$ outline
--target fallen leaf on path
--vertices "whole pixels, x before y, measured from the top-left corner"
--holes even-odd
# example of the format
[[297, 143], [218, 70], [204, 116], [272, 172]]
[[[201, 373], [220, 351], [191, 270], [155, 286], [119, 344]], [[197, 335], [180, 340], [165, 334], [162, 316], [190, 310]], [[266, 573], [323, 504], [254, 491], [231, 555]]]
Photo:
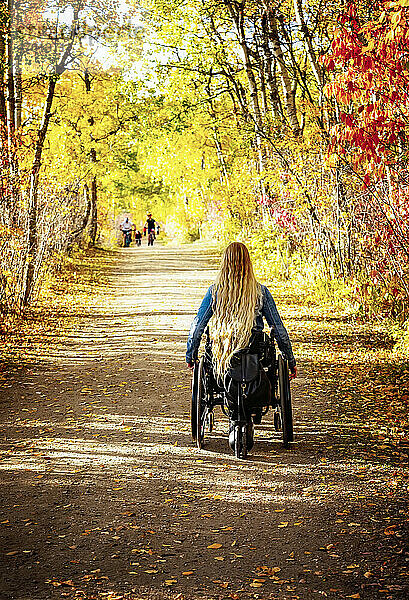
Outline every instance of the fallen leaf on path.
[[267, 566], [261, 566], [256, 568], [257, 571], [260, 571], [259, 575], [273, 575], [281, 571], [281, 568], [279, 567], [271, 567], [271, 568]]
[[212, 549], [218, 549], [222, 547], [222, 544], [218, 543], [213, 543], [215, 544], [212, 544], [208, 546], [207, 547], [207, 548]]

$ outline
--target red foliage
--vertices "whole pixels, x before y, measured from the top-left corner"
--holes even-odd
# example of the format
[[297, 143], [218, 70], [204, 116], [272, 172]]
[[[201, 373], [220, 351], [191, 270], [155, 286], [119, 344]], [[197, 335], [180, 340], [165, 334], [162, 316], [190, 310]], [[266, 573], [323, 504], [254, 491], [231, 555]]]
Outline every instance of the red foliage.
[[367, 182], [383, 178], [386, 165], [398, 171], [406, 147], [409, 124], [409, 71], [407, 67], [409, 59], [409, 2], [405, 0], [388, 1], [380, 0], [371, 3], [371, 11], [368, 13], [366, 0], [351, 0], [339, 19], [340, 26], [332, 43], [332, 51], [323, 61], [329, 71], [333, 72], [332, 80], [326, 87], [327, 96], [335, 97], [338, 104], [348, 107], [340, 113], [340, 122], [333, 125], [331, 132], [331, 149], [349, 158], [352, 165], [364, 175]]
[[265, 207], [268, 211], [273, 224], [284, 233], [295, 233], [299, 230], [296, 218], [291, 210], [279, 205], [278, 202], [277, 197], [272, 197], [267, 194], [259, 196], [258, 204]]

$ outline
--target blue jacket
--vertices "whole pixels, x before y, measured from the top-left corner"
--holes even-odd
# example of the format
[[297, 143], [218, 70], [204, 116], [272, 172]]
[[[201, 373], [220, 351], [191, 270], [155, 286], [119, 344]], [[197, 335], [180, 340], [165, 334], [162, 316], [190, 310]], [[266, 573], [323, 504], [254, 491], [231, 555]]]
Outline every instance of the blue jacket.
[[[262, 331], [264, 328], [263, 316], [270, 327], [274, 327], [274, 335], [279, 348], [285, 357], [288, 359], [290, 368], [294, 367], [296, 363], [293, 353], [291, 343], [287, 332], [283, 324], [275, 304], [273, 297], [267, 287], [262, 285], [262, 302], [260, 306], [256, 311], [254, 329]], [[186, 362], [191, 363], [196, 358], [202, 336], [209, 321], [213, 313], [213, 290], [214, 284], [207, 290], [197, 314], [192, 323], [189, 334], [187, 343]]]

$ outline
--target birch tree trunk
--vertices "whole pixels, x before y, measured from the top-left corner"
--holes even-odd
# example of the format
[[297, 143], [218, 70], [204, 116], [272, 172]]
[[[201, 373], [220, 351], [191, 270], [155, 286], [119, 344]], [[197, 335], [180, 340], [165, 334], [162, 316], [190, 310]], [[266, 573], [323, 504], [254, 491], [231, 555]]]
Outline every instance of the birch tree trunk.
[[21, 126], [22, 104], [22, 64], [24, 49], [24, 41], [21, 35], [22, 17], [21, 12], [22, 8], [18, 0], [12, 0], [14, 3], [13, 12], [10, 13], [11, 21], [11, 34], [13, 38], [13, 51], [11, 56], [14, 81], [14, 127], [17, 132]]
[[268, 7], [267, 10], [269, 37], [271, 44], [273, 54], [276, 60], [283, 88], [284, 102], [286, 109], [288, 119], [291, 128], [295, 136], [299, 136], [301, 132], [301, 129], [297, 114], [297, 110], [295, 100], [295, 87], [293, 87], [291, 79], [285, 62], [284, 53], [282, 49], [279, 37], [275, 14], [272, 9]]
[[7, 28], [7, 19], [6, 2], [5, 0], [1, 0], [0, 4], [1, 8], [0, 27], [0, 125], [6, 126], [7, 119], [6, 115], [7, 113], [6, 98], [6, 88], [5, 84], [6, 66], [7, 57], [6, 50]]
[[257, 66], [258, 76], [260, 84], [261, 102], [263, 122], [266, 119], [269, 113], [269, 107], [267, 97], [267, 93], [265, 62], [260, 45], [260, 35], [257, 33], [255, 36], [255, 53], [257, 60]]
[[302, 0], [293, 0], [295, 15], [297, 23], [303, 36], [305, 47], [315, 79], [321, 92], [322, 92], [323, 82], [323, 77], [321, 68], [317, 60], [314, 49], [311, 37], [311, 34], [304, 20], [303, 11]]
[[14, 179], [16, 172], [14, 157], [14, 144], [15, 122], [15, 96], [13, 42], [13, 24], [14, 0], [8, 0], [7, 5], [8, 19], [6, 39], [6, 53], [7, 57], [6, 64], [7, 75], [6, 90], [6, 112], [7, 132], [8, 154], [10, 178]]
[[269, 92], [271, 107], [271, 111], [274, 118], [278, 119], [282, 113], [282, 108], [275, 75], [272, 54], [270, 48], [268, 36], [268, 23], [265, 11], [261, 20], [261, 41], [263, 52], [263, 66]]
[[22, 121], [22, 103], [23, 99], [22, 94], [22, 80], [21, 61], [22, 55], [19, 53], [14, 62], [14, 71], [15, 93], [15, 106], [14, 125], [16, 132], [20, 129]]
[[[245, 69], [249, 86], [250, 102], [252, 108], [255, 133], [255, 142], [258, 154], [259, 172], [261, 175], [265, 170], [265, 158], [263, 154], [261, 139], [261, 134], [263, 130], [263, 124], [259, 101], [257, 84], [250, 57], [251, 53], [246, 40], [244, 22], [244, 12], [245, 2], [237, 3], [233, 3], [229, 0], [225, 1], [238, 35], [238, 39], [243, 55]], [[262, 178], [260, 181], [261, 194], [265, 195], [265, 186]]]
[[249, 91], [256, 129], [262, 128], [262, 123], [260, 107], [258, 95], [258, 89], [250, 58], [250, 53], [245, 36], [244, 25], [244, 2], [234, 4], [229, 0], [224, 0], [227, 6], [238, 35], [238, 40], [243, 53], [244, 65], [249, 86]]

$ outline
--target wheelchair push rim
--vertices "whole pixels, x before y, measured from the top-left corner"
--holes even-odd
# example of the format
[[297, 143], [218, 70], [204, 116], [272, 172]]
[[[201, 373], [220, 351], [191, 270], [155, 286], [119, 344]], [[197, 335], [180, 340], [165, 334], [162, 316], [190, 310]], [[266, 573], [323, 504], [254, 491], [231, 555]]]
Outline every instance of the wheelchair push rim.
[[194, 366], [192, 380], [191, 405], [190, 415], [191, 421], [191, 432], [192, 440], [196, 443], [197, 435], [197, 405], [198, 383], [198, 367], [199, 363], [196, 361]]
[[213, 424], [213, 413], [208, 408], [206, 402], [206, 379], [204, 363], [204, 359], [202, 356], [201, 359], [195, 363], [192, 382], [191, 411], [191, 427], [192, 439], [196, 444], [199, 449], [203, 446], [206, 426], [211, 431]]
[[281, 424], [283, 436], [283, 443], [285, 447], [288, 447], [289, 443], [293, 442], [294, 437], [293, 434], [293, 429], [292, 406], [288, 362], [279, 356], [278, 360], [279, 398], [280, 401], [279, 406], [281, 420]]
[[205, 405], [206, 396], [205, 387], [204, 357], [201, 357], [198, 366], [197, 398], [196, 407], [196, 414], [197, 430], [196, 443], [198, 448], [201, 449], [203, 445], [207, 413]]

